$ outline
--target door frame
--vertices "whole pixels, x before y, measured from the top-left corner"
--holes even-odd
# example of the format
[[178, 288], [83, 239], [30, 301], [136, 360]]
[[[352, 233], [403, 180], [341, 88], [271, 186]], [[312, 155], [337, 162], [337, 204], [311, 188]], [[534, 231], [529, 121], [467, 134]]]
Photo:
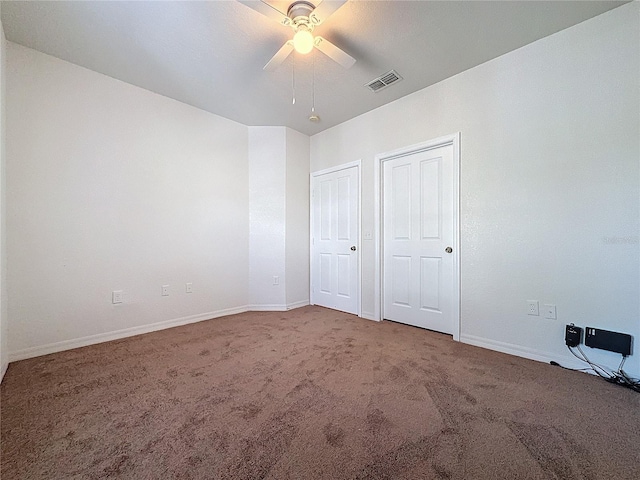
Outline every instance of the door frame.
[[345, 170], [353, 167], [357, 167], [358, 177], [357, 185], [358, 191], [357, 209], [358, 207], [357, 224], [357, 279], [358, 283], [357, 288], [357, 316], [362, 317], [362, 288], [361, 235], [362, 195], [362, 175], [361, 158], [355, 161], [328, 168], [310, 173], [310, 186], [309, 190], [310, 200], [310, 228], [309, 232], [310, 252], [310, 271], [309, 284], [310, 290], [309, 295], [310, 301], [310, 305], [315, 305], [313, 292], [314, 270], [314, 196], [314, 189], [313, 191], [315, 177], [337, 172], [341, 170]]
[[374, 255], [375, 259], [374, 282], [375, 286], [374, 293], [374, 318], [379, 321], [383, 320], [383, 301], [384, 297], [383, 287], [384, 270], [383, 217], [383, 198], [382, 171], [384, 162], [390, 160], [414, 154], [420, 152], [451, 145], [453, 149], [453, 208], [454, 214], [453, 225], [454, 229], [453, 244], [453, 273], [454, 281], [453, 304], [453, 340], [460, 341], [460, 221], [459, 202], [460, 166], [460, 131], [456, 133], [440, 137], [427, 141], [375, 155], [374, 168], [374, 230], [375, 234]]

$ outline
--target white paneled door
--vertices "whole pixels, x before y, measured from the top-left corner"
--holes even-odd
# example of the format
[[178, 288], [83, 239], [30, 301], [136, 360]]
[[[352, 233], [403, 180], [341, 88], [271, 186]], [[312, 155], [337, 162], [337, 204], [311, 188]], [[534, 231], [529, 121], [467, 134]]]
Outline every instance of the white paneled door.
[[312, 176], [312, 266], [311, 293], [312, 303], [350, 313], [359, 314], [358, 307], [359, 277], [358, 273], [359, 255], [358, 229], [359, 223], [359, 166], [355, 166]]
[[382, 162], [383, 250], [383, 318], [450, 334], [454, 333], [455, 269], [453, 250], [455, 237], [454, 184], [454, 163], [453, 146], [449, 145], [418, 151]]

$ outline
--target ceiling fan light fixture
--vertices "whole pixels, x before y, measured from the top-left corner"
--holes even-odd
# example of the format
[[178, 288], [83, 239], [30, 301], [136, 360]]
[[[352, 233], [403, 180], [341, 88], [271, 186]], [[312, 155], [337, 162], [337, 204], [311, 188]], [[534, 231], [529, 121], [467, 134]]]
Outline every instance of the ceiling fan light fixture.
[[299, 29], [296, 33], [293, 38], [293, 42], [294, 48], [298, 53], [303, 54], [308, 54], [313, 49], [314, 43], [314, 38], [312, 34], [309, 30], [305, 29]]

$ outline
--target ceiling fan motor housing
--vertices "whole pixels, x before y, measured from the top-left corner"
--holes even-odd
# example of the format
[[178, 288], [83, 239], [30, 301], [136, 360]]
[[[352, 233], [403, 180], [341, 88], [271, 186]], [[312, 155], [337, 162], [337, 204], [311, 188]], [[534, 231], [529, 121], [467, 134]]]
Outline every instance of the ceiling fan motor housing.
[[287, 12], [287, 16], [292, 20], [292, 26], [296, 31], [301, 27], [306, 27], [310, 32], [314, 26], [318, 23], [317, 18], [314, 24], [312, 13], [316, 7], [312, 3], [305, 1], [298, 1], [291, 4]]

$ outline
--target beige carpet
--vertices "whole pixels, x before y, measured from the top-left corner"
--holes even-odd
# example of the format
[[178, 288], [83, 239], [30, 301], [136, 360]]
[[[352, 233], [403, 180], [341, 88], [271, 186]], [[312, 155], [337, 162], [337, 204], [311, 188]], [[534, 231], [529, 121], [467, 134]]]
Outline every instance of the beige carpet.
[[264, 479], [640, 479], [640, 395], [596, 377], [453, 342], [450, 337], [390, 322], [376, 323], [318, 307], [306, 307], [289, 312], [247, 313], [10, 364], [1, 389], [1, 479]]

